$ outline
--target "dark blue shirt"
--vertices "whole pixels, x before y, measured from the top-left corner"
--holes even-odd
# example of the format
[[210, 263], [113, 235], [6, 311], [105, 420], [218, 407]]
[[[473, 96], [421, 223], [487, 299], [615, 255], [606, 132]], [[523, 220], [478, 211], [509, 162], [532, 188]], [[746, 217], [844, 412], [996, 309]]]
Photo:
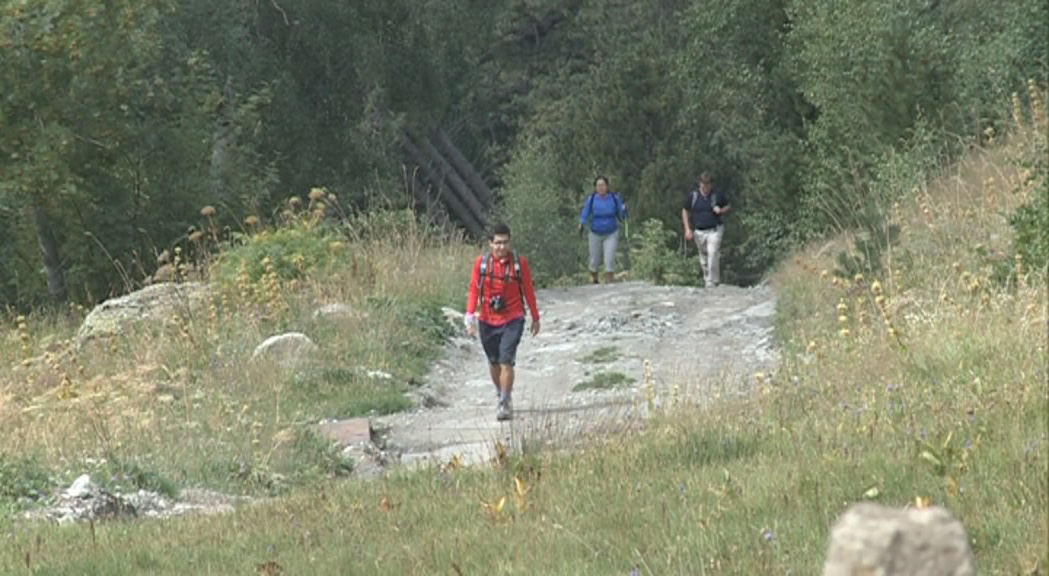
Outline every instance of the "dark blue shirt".
[[693, 190], [686, 197], [682, 208], [691, 212], [691, 218], [693, 229], [698, 230], [708, 230], [713, 229], [722, 224], [721, 216], [713, 212], [713, 206], [717, 206], [723, 208], [728, 206], [728, 198], [719, 190], [714, 187], [709, 195], [705, 196], [697, 190]]

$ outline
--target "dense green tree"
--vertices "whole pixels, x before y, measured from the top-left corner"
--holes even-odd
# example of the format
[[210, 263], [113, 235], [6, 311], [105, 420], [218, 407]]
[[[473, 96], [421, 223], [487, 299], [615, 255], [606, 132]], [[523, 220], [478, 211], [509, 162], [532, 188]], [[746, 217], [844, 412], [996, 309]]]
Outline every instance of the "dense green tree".
[[42, 269], [51, 302], [63, 302], [71, 293], [78, 299], [95, 299], [134, 285], [146, 274], [140, 264], [151, 263], [156, 246], [183, 233], [199, 219], [198, 210], [205, 204], [224, 204], [228, 199], [207, 184], [214, 113], [220, 99], [208, 61], [167, 33], [164, 24], [176, 14], [174, 5], [167, 1], [94, 3], [50, 0], [35, 3], [9, 2], [2, 4], [0, 46], [11, 57], [0, 60], [0, 82], [10, 88], [0, 106], [0, 192], [15, 249], [2, 266], [8, 270], [5, 302], [39, 302], [36, 270]]
[[[1029, 79], [1046, 82], [1048, 7], [1037, 0], [1009, 0], [989, 11], [973, 0], [949, 3], [882, 0], [852, 4], [820, 0], [622, 0], [469, 0], [253, 1], [155, 0], [84, 3], [71, 0], [0, 1], [0, 211], [0, 304], [32, 305], [66, 299], [94, 300], [133, 286], [153, 268], [152, 255], [202, 226], [201, 207], [215, 205], [219, 225], [234, 227], [248, 212], [264, 217], [279, 209], [284, 198], [326, 185], [352, 210], [408, 202], [404, 135], [445, 133], [497, 191], [503, 214], [544, 219], [540, 226], [517, 221], [515, 228], [555, 235], [600, 172], [626, 197], [636, 220], [655, 218], [677, 230], [680, 202], [700, 171], [710, 170], [738, 207], [726, 244], [728, 276], [751, 278], [798, 242], [838, 226], [866, 225], [845, 216], [878, 213], [865, 205], [881, 201], [880, 165], [893, 149], [913, 148], [912, 139], [940, 132], [977, 135], [1008, 113], [1005, 101]], [[550, 204], [539, 207], [509, 196], [539, 189]]]

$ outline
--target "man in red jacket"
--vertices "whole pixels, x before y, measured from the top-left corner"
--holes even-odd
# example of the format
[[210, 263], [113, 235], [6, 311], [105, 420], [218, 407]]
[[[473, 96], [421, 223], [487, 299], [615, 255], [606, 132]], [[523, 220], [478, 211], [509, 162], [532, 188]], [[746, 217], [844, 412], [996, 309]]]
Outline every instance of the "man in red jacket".
[[467, 333], [471, 338], [478, 332], [489, 363], [490, 375], [499, 395], [496, 420], [508, 420], [512, 418], [512, 391], [514, 383], [514, 368], [517, 350], [524, 331], [525, 300], [531, 315], [530, 333], [534, 336], [540, 331], [540, 318], [528, 261], [511, 250], [511, 229], [505, 224], [497, 224], [489, 236], [489, 250], [475, 261], [467, 298], [465, 319]]

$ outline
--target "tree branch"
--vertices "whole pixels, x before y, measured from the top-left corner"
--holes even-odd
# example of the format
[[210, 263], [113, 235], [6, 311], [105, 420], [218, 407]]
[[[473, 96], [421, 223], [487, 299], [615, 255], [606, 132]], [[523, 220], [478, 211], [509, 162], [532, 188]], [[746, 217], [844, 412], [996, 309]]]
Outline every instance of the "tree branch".
[[290, 26], [290, 22], [287, 15], [285, 11], [281, 6], [277, 4], [276, 0], [270, 0], [271, 4], [282, 16], [286, 26]]

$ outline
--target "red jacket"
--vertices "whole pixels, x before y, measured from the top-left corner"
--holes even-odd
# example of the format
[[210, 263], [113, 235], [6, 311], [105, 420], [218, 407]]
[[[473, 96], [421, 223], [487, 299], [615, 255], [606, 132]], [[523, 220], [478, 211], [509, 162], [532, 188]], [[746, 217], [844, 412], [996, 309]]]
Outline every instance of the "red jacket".
[[[490, 325], [500, 326], [524, 316], [524, 304], [521, 297], [523, 291], [533, 322], [539, 320], [539, 314], [535, 292], [527, 259], [522, 256], [518, 256], [521, 278], [516, 278], [511, 254], [506, 256], [501, 261], [491, 254], [485, 275], [483, 287], [483, 299], [477, 319]], [[483, 255], [475, 259], [466, 305], [467, 316], [477, 313], [479, 297], [482, 295], [479, 289], [480, 271]], [[489, 305], [490, 297], [501, 294], [504, 302], [503, 310], [496, 312], [491, 310]]]

